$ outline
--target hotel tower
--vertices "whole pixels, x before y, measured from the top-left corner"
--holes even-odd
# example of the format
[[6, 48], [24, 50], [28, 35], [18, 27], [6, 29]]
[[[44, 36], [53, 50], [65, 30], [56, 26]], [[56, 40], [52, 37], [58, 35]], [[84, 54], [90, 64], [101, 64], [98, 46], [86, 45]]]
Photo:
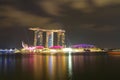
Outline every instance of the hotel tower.
[[52, 46], [61, 46], [65, 47], [65, 30], [57, 29], [59, 30], [50, 30], [46, 29], [34, 28], [30, 28], [28, 29], [34, 31], [34, 46], [39, 46], [40, 45], [45, 47], [48, 48]]

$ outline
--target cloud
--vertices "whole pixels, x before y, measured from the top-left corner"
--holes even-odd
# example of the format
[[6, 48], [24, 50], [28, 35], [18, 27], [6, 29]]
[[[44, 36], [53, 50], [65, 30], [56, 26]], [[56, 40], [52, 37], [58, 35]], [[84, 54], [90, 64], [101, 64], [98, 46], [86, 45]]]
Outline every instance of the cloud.
[[119, 30], [119, 27], [117, 26], [108, 25], [104, 25], [90, 24], [84, 24], [80, 26], [83, 26], [82, 29], [88, 30], [96, 32], [106, 32], [104, 33], [109, 32], [113, 32]]
[[[116, 0], [95, 0], [50, 0], [52, 1], [46, 0], [32, 0], [28, 1], [20, 0], [17, 1], [11, 0], [11, 4], [10, 1], [5, 0], [5, 1], [2, 2], [7, 2], [0, 6], [1, 10], [0, 17], [1, 15], [0, 22], [0, 26], [7, 27], [15, 26], [19, 25], [21, 26], [32, 27], [32, 26], [36, 27], [47, 28], [49, 24], [50, 28], [54, 27], [55, 29], [58, 25], [65, 25], [64, 27], [65, 29], [69, 28], [66, 26], [72, 27], [70, 28], [71, 30], [73, 26], [76, 26], [75, 29], [80, 27], [79, 26], [79, 25], [88, 25], [88, 23], [91, 27], [91, 23], [92, 24], [103, 27], [102, 29], [107, 28], [103, 26], [111, 26], [115, 25], [117, 26], [119, 25], [117, 21], [119, 20], [118, 18], [120, 13], [119, 8], [120, 10], [120, 6], [118, 5], [113, 5], [114, 4], [119, 4], [120, 2], [120, 1]], [[96, 8], [92, 10], [93, 11], [89, 13], [89, 9], [90, 10], [94, 7]], [[58, 28], [63, 28], [59, 26]], [[85, 12], [88, 11], [87, 13]], [[112, 6], [111, 5], [112, 3]]]
[[120, 4], [120, 0], [94, 0], [95, 4], [98, 6], [103, 6], [116, 4]]
[[40, 6], [41, 7], [46, 11], [44, 12], [48, 12], [47, 13], [55, 16], [59, 16], [60, 14], [61, 8], [60, 8], [58, 3], [57, 2], [47, 1], [42, 1], [44, 2], [39, 2]]
[[[29, 27], [36, 27], [47, 28], [49, 28], [45, 26], [48, 25], [53, 25], [57, 23], [52, 23], [52, 19], [48, 17], [48, 18], [35, 15], [32, 15], [24, 12], [16, 9], [12, 7], [8, 6], [7, 7], [3, 7], [4, 10], [1, 14], [1, 16], [5, 16], [2, 20], [0, 26], [7, 26], [5, 27], [14, 26], [16, 25], [17, 27], [17, 25]], [[53, 26], [55, 29], [55, 27], [59, 28], [57, 26]], [[51, 26], [49, 26], [49, 27], [53, 27]]]

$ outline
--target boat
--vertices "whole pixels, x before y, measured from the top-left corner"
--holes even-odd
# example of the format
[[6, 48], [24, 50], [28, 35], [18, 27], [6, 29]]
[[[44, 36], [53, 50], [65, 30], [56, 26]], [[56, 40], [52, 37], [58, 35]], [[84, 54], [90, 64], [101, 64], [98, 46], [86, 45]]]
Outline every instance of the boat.
[[113, 55], [120, 55], [120, 52], [118, 51], [111, 51], [109, 52], [108, 53], [108, 54]]
[[116, 49], [108, 51], [108, 54], [113, 55], [120, 55], [120, 49]]

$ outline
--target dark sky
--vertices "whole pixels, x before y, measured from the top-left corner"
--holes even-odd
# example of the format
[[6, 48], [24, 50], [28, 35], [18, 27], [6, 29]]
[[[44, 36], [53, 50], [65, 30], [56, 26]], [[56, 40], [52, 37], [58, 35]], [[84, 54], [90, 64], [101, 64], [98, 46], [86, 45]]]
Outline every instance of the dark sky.
[[107, 48], [120, 48], [120, 0], [0, 0], [0, 48], [12, 48], [17, 47], [17, 48], [21, 47], [21, 41], [25, 41], [27, 44], [32, 45], [33, 43], [33, 32], [28, 30], [29, 27], [38, 27], [48, 29], [65, 29], [66, 31], [66, 41], [70, 44], [79, 44], [84, 43], [97, 45], [98, 47]]

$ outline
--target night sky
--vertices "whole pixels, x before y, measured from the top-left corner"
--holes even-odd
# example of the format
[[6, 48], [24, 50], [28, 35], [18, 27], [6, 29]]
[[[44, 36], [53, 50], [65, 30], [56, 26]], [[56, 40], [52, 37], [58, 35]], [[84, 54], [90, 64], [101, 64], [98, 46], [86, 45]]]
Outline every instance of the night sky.
[[66, 40], [68, 45], [79, 44], [85, 43], [88, 44], [93, 44], [99, 47], [104, 48], [120, 48], [120, 0], [0, 0], [0, 48], [18, 48], [22, 47], [21, 42], [23, 41], [28, 44], [31, 45], [33, 44], [33, 32], [28, 30], [28, 28], [33, 27], [38, 27], [48, 29], [65, 29], [66, 31]]

